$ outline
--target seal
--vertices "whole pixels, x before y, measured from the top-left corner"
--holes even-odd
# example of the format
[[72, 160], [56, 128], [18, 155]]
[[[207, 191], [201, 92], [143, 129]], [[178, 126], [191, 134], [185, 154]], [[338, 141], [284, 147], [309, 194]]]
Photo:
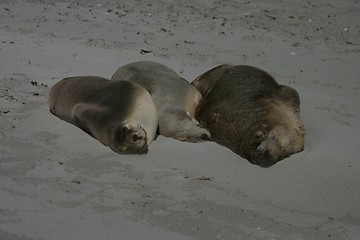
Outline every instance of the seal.
[[181, 141], [194, 142], [201, 142], [209, 139], [210, 135], [208, 130], [204, 129], [195, 118], [195, 110], [202, 97], [199, 91], [187, 81], [179, 76], [175, 71], [159, 63], [147, 61], [141, 61], [139, 62], [131, 63], [118, 68], [111, 79], [114, 80], [124, 80], [134, 82], [140, 85], [149, 91], [153, 99], [157, 109], [159, 117], [159, 134], [164, 136], [173, 138]]
[[149, 93], [138, 84], [126, 81], [119, 81], [115, 82], [101, 77], [91, 76], [78, 76], [63, 79], [57, 83], [51, 88], [49, 96], [49, 104], [51, 113], [63, 120], [75, 125], [100, 141], [104, 145], [109, 147], [115, 152], [122, 154], [143, 154], [148, 152], [148, 146], [155, 137], [158, 124], [158, 117], [155, 105]]
[[304, 146], [304, 127], [300, 119], [300, 99], [298, 93], [292, 88], [283, 85], [279, 85], [271, 75], [264, 71], [255, 67], [244, 65], [232, 66], [234, 65], [221, 65], [206, 72], [195, 79], [192, 83], [203, 95], [203, 99], [198, 106], [196, 110], [196, 119], [211, 132], [211, 140], [230, 149], [237, 154], [254, 164], [263, 167], [269, 167], [279, 161], [295, 153], [302, 151]]

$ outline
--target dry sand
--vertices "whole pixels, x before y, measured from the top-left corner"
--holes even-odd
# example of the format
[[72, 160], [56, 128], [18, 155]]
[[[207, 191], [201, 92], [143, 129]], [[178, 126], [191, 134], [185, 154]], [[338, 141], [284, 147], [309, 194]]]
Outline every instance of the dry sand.
[[[336, 0], [302, 1], [290, 0], [224, 1], [206, 0], [192, 1], [158, 0], [91, 1], [1, 0], [0, 14], [0, 240], [43, 240], [192, 239], [256, 239], [267, 240], [360, 239], [360, 163], [359, 158], [360, 112], [359, 104], [360, 94], [360, 2], [356, 0]], [[189, 144], [162, 137], [153, 142], [147, 155], [141, 156], [118, 155], [79, 129], [51, 115], [48, 109], [47, 100], [49, 88], [62, 78], [77, 75], [97, 75], [110, 78], [118, 66], [138, 60], [149, 60], [164, 63], [190, 81], [210, 68], [222, 63], [255, 65], [271, 73], [279, 82], [297, 89], [301, 97], [301, 115], [307, 130], [305, 150], [267, 169], [254, 166], [225, 148], [213, 143]]]

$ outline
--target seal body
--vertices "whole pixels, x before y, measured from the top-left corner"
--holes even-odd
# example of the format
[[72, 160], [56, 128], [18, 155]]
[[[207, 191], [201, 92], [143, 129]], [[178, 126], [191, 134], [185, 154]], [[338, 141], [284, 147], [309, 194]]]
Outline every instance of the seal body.
[[302, 151], [304, 146], [304, 128], [300, 118], [300, 101], [298, 93], [292, 88], [278, 84], [272, 76], [260, 69], [251, 66], [241, 65], [237, 66], [225, 65], [221, 65], [206, 72], [198, 77], [191, 83], [202, 93], [203, 98], [196, 110], [196, 117], [201, 124], [210, 131], [212, 140], [230, 149], [237, 154], [247, 159], [252, 163], [264, 167], [268, 167], [292, 154]]
[[135, 83], [124, 81], [119, 81], [115, 82], [104, 78], [92, 76], [81, 76], [77, 77], [66, 78], [55, 84], [50, 90], [49, 103], [51, 113], [63, 120], [73, 124], [84, 130], [105, 145], [110, 147], [114, 151], [118, 153], [140, 154], [147, 153], [149, 144], [155, 137], [158, 124], [158, 118], [156, 108], [149, 93], [143, 88]]
[[192, 142], [200, 142], [209, 139], [210, 135], [208, 130], [204, 129], [195, 118], [195, 110], [200, 101], [203, 97], [197, 89], [171, 69], [159, 63], [146, 61], [142, 61], [125, 65], [117, 69], [111, 79], [114, 80], [125, 80], [137, 83], [149, 91], [157, 108], [159, 119], [159, 133], [164, 136], [173, 138], [178, 140]]

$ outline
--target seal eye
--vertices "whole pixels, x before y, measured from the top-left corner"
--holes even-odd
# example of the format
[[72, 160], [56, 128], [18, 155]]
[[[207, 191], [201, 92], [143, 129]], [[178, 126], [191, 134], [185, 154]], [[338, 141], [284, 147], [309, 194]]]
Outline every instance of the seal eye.
[[207, 141], [205, 140], [210, 140], [208, 135], [204, 133], [205, 134], [202, 134], [200, 138], [201, 138], [201, 140]]

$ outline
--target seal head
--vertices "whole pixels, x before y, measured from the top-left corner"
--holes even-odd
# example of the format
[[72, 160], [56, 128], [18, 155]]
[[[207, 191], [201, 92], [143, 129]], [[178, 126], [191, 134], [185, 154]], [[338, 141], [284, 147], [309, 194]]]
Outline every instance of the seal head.
[[111, 131], [112, 136], [111, 137], [112, 140], [110, 141], [109, 146], [114, 152], [120, 153], [139, 154], [143, 154], [148, 152], [148, 147], [147, 134], [145, 130], [139, 125], [135, 125], [127, 123], [122, 123], [118, 125], [120, 126], [116, 126], [114, 130]]

